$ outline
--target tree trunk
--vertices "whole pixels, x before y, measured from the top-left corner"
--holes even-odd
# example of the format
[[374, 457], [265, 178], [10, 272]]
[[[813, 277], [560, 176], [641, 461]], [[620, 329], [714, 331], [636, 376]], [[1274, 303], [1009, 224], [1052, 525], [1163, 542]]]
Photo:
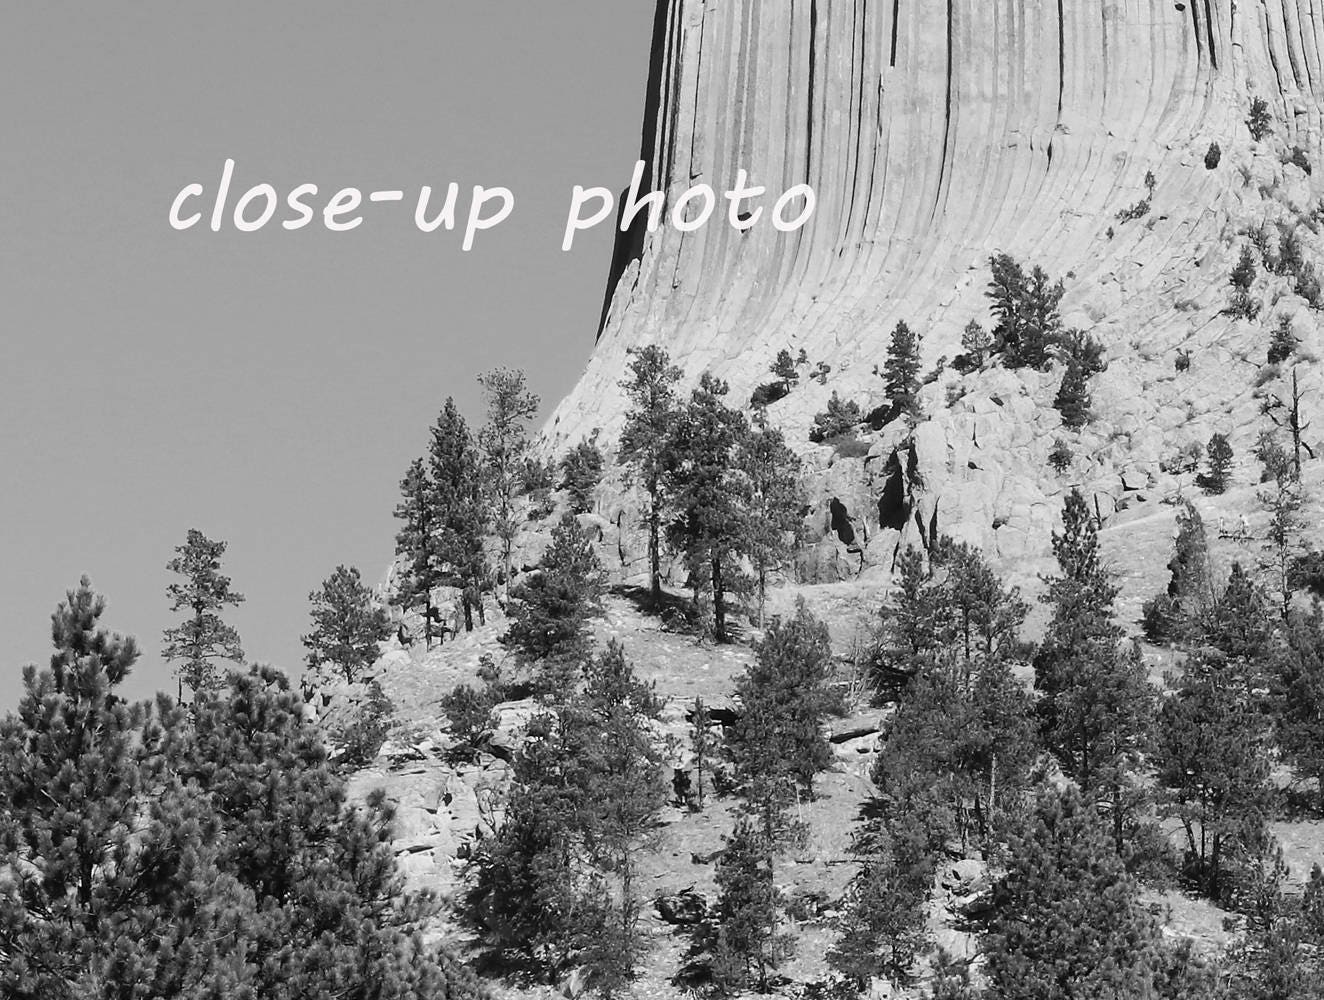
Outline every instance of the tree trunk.
[[649, 546], [648, 550], [650, 570], [650, 601], [653, 607], [658, 609], [661, 605], [662, 595], [660, 577], [660, 518], [657, 497], [653, 495], [649, 517]]
[[712, 558], [712, 580], [714, 603], [714, 638], [719, 643], [727, 642], [726, 623], [726, 613], [724, 595], [724, 585], [722, 573], [721, 556], [717, 555]]

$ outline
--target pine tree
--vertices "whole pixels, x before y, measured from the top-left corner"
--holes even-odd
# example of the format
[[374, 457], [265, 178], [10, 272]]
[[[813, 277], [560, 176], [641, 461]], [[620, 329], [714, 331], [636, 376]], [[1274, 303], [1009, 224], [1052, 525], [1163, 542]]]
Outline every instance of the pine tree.
[[759, 626], [763, 628], [769, 576], [787, 564], [798, 537], [803, 499], [799, 478], [801, 461], [787, 446], [780, 430], [765, 429], [749, 433], [740, 443], [736, 457], [737, 467], [748, 483], [750, 503], [745, 512], [745, 548], [754, 570], [754, 582], [758, 600]]
[[852, 432], [864, 420], [864, 415], [859, 405], [853, 400], [842, 400], [835, 389], [829, 400], [826, 411], [815, 415], [809, 438], [813, 443], [824, 443]]
[[396, 537], [396, 555], [403, 560], [400, 577], [391, 596], [391, 603], [407, 612], [415, 608], [422, 607], [425, 648], [430, 649], [434, 637], [440, 634], [436, 627], [442, 620], [434, 601], [434, 591], [442, 585], [443, 579], [439, 541], [441, 528], [436, 507], [436, 496], [423, 459], [416, 459], [410, 466], [400, 485], [401, 499], [393, 515], [403, 523]]
[[983, 365], [987, 358], [992, 345], [992, 341], [987, 331], [976, 320], [971, 320], [964, 329], [961, 343], [966, 355], [968, 368], [977, 368]]
[[579, 722], [590, 734], [583, 742], [590, 754], [580, 761], [584, 771], [585, 839], [588, 852], [598, 870], [615, 883], [607, 916], [607, 931], [598, 948], [590, 950], [590, 961], [599, 990], [611, 995], [634, 978], [636, 967], [645, 950], [638, 928], [640, 911], [639, 866], [643, 853], [656, 848], [658, 820], [666, 797], [661, 756], [647, 726], [656, 717], [661, 706], [651, 686], [638, 680], [620, 644], [613, 641], [605, 651], [586, 665], [583, 697], [573, 710], [583, 714]]
[[1156, 693], [1149, 682], [1137, 649], [1120, 648], [1121, 632], [1113, 620], [1113, 602], [1118, 591], [1103, 566], [1094, 521], [1081, 494], [1074, 490], [1065, 501], [1063, 533], [1053, 532], [1053, 545], [1061, 575], [1049, 581], [1046, 598], [1054, 612], [1035, 660], [1035, 686], [1041, 693], [1040, 712], [1043, 737], [1068, 775], [1075, 779], [1097, 808], [1110, 816], [1115, 846], [1120, 854], [1145, 803], [1145, 791], [1137, 776], [1152, 738]]
[[1206, 656], [1190, 660], [1173, 696], [1166, 701], [1159, 716], [1157, 761], [1158, 779], [1164, 790], [1161, 804], [1166, 815], [1180, 820], [1187, 839], [1187, 870], [1200, 891], [1216, 901], [1225, 901], [1231, 890], [1230, 874], [1241, 859], [1264, 839], [1269, 789], [1269, 766], [1264, 719], [1237, 670], [1222, 659]]
[[919, 374], [920, 366], [920, 339], [903, 321], [898, 323], [891, 336], [884, 368], [885, 391], [892, 406], [893, 415], [903, 414], [913, 422], [918, 420], [922, 412], [918, 395], [920, 388]]
[[1281, 470], [1270, 489], [1259, 493], [1258, 499], [1269, 515], [1269, 521], [1263, 545], [1266, 555], [1265, 562], [1278, 592], [1280, 617], [1284, 622], [1290, 617], [1292, 602], [1296, 587], [1296, 575], [1293, 569], [1299, 557], [1304, 554], [1301, 536], [1306, 524], [1301, 512], [1305, 499], [1299, 479], [1288, 470]]
[[487, 422], [478, 434], [485, 465], [487, 489], [493, 500], [493, 526], [501, 547], [501, 582], [508, 595], [512, 574], [512, 548], [520, 525], [515, 513], [515, 500], [519, 490], [526, 452], [529, 446], [529, 425], [539, 408], [540, 398], [526, 388], [526, 375], [521, 371], [499, 368], [478, 376], [487, 398]]
[[[0, 867], [10, 873], [0, 894], [0, 992], [17, 1000], [67, 1000], [140, 985], [107, 966], [117, 953], [131, 975], [162, 985], [185, 973], [209, 985], [217, 982], [206, 956], [172, 958], [170, 951], [181, 944], [178, 933], [206, 923], [210, 914], [200, 905], [193, 926], [170, 927], [169, 912], [154, 906], [150, 889], [134, 890], [133, 881], [154, 874], [160, 891], [182, 893], [171, 882], [169, 870], [151, 871], [169, 845], [158, 822], [171, 811], [163, 809], [142, 826], [140, 853], [132, 849], [137, 815], [167, 801], [150, 760], [157, 735], [148, 731], [149, 705], [125, 702], [114, 690], [127, 678], [139, 654], [135, 641], [111, 633], [99, 624], [106, 605], [85, 577], [51, 618], [54, 650], [48, 670], [25, 667], [18, 713], [0, 721]], [[175, 862], [182, 869], [197, 861], [197, 831], [186, 829], [191, 816], [175, 813], [181, 825]], [[136, 940], [158, 919], [163, 955], [148, 969]], [[182, 992], [161, 992], [158, 996], [181, 996]]]
[[1291, 316], [1283, 315], [1280, 319], [1273, 332], [1267, 354], [1267, 363], [1271, 365], [1281, 363], [1287, 360], [1296, 350], [1298, 342], [1294, 332]]
[[709, 945], [714, 979], [728, 993], [750, 985], [766, 994], [770, 975], [792, 952], [792, 938], [779, 928], [785, 900], [775, 883], [773, 861], [776, 849], [756, 824], [745, 818], [740, 818], [718, 862], [716, 880], [719, 891]]
[[631, 404], [620, 439], [619, 454], [633, 481], [641, 487], [646, 498], [643, 516], [647, 526], [650, 585], [650, 598], [655, 608], [661, 603], [661, 543], [665, 504], [666, 456], [670, 428], [679, 407], [674, 388], [681, 377], [680, 369], [671, 364], [668, 353], [658, 346], [630, 349], [629, 378], [621, 383]]
[[799, 378], [795, 360], [786, 348], [779, 351], [769, 371], [781, 382], [785, 393], [789, 393], [793, 386], [798, 382]]
[[251, 910], [243, 919], [246, 959], [254, 966], [254, 996], [344, 997], [348, 1000], [409, 1000], [422, 995], [472, 995], [477, 990], [446, 955], [423, 943], [417, 927], [431, 907], [428, 897], [404, 895], [391, 846], [391, 814], [382, 791], [371, 794], [363, 807], [348, 808], [344, 780], [331, 765], [318, 730], [304, 718], [302, 700], [277, 670], [255, 667], [246, 674], [233, 674], [228, 689], [201, 698], [194, 706], [191, 725], [168, 730], [163, 750], [184, 782], [205, 790], [217, 821], [214, 839], [218, 867], [251, 897]]
[[509, 628], [500, 641], [513, 650], [520, 665], [536, 665], [543, 692], [555, 698], [564, 698], [573, 686], [590, 649], [589, 620], [601, 614], [601, 599], [605, 580], [595, 550], [574, 516], [567, 512], [553, 530], [551, 542], [540, 563], [539, 571], [524, 580], [514, 591]]
[[389, 638], [391, 631], [387, 612], [376, 605], [371, 591], [362, 583], [359, 570], [341, 565], [322, 585], [321, 590], [309, 594], [313, 630], [301, 639], [308, 652], [308, 665], [315, 670], [322, 664], [331, 664], [343, 675], [347, 683], [355, 683], [378, 658], [379, 644]]
[[1043, 369], [1050, 363], [1052, 349], [1063, 331], [1058, 305], [1065, 292], [1062, 282], [1053, 283], [1038, 265], [1027, 276], [1020, 264], [1007, 254], [1001, 253], [990, 257], [991, 281], [987, 295], [992, 301], [992, 309], [998, 321], [993, 334], [995, 345], [1009, 367], [1028, 367]]
[[179, 624], [164, 631], [164, 660], [176, 664], [179, 701], [183, 700], [183, 690], [186, 685], [195, 695], [218, 688], [222, 682], [215, 661], [243, 662], [239, 633], [219, 616], [227, 606], [237, 606], [244, 601], [243, 595], [231, 590], [231, 579], [220, 572], [222, 557], [227, 547], [225, 542], [212, 540], [196, 529], [190, 529], [185, 545], [176, 548], [177, 556], [167, 564], [167, 569], [185, 579], [181, 582], [171, 583], [167, 589], [172, 612], [187, 611], [189, 615]]
[[1276, 739], [1284, 759], [1301, 778], [1314, 779], [1320, 804], [1324, 808], [1324, 728], [1319, 723], [1324, 717], [1324, 610], [1317, 603], [1309, 616], [1294, 616], [1272, 658]]
[[871, 844], [871, 853], [862, 859], [861, 868], [848, 887], [841, 914], [835, 925], [840, 935], [826, 956], [829, 966], [853, 980], [860, 992], [864, 991], [870, 979], [883, 976], [903, 985], [911, 981], [917, 960], [930, 944], [925, 908], [932, 876], [930, 867], [923, 864], [906, 865], [899, 861], [890, 843], [884, 838], [882, 844]]
[[562, 486], [570, 496], [572, 513], [587, 513], [592, 509], [594, 495], [602, 479], [605, 458], [596, 443], [597, 433], [596, 429], [589, 438], [582, 440], [569, 450], [560, 463]]
[[1152, 997], [1162, 968], [1161, 931], [1139, 899], [1137, 886], [1125, 870], [1088, 804], [1074, 791], [1043, 793], [1021, 832], [1011, 840], [1008, 871], [991, 924], [987, 948], [988, 996], [1000, 1000], [1104, 1000], [1115, 997]]
[[1067, 368], [1054, 401], [1054, 407], [1059, 411], [1064, 426], [1073, 429], [1079, 429], [1091, 420], [1091, 398], [1086, 371], [1073, 360]]
[[773, 619], [763, 641], [756, 645], [756, 660], [736, 682], [736, 695], [740, 705], [740, 717], [727, 745], [740, 783], [750, 786], [755, 780], [793, 783], [812, 796], [814, 778], [831, 763], [831, 748], [823, 733], [823, 722], [834, 701], [828, 687], [831, 659], [827, 625], [813, 617], [802, 600], [793, 619]]
[[1207, 491], [1214, 494], [1221, 494], [1225, 492], [1229, 484], [1233, 455], [1233, 451], [1226, 436], [1216, 432], [1210, 439], [1206, 451], [1209, 468], [1204, 484]]
[[1217, 600], [1209, 559], [1208, 542], [1203, 520], [1193, 504], [1187, 501], [1177, 515], [1178, 530], [1174, 546], [1174, 553], [1167, 565], [1170, 577], [1166, 590], [1145, 604], [1144, 618], [1147, 637], [1155, 643], [1180, 639], [1192, 640], [1201, 638], [1211, 623], [1211, 616]]
[[729, 596], [739, 570], [735, 561], [749, 549], [745, 515], [750, 505], [750, 483], [738, 470], [736, 458], [750, 431], [745, 415], [725, 405], [728, 384], [706, 373], [672, 424], [667, 446], [667, 472], [665, 490], [668, 500], [667, 538], [671, 548], [684, 554], [696, 597], [706, 585], [713, 599], [713, 635], [718, 642], [728, 641], [727, 613]]
[[1225, 588], [1214, 606], [1205, 637], [1209, 644], [1249, 673], [1257, 672], [1260, 659], [1268, 652], [1273, 637], [1272, 616], [1268, 599], [1262, 588], [1250, 578], [1239, 562], [1234, 562]]
[[459, 590], [466, 632], [474, 628], [473, 612], [477, 610], [480, 623], [485, 622], [482, 595], [488, 584], [488, 567], [483, 543], [488, 524], [487, 506], [482, 495], [483, 478], [478, 450], [466, 422], [452, 399], [448, 397], [433, 429], [429, 457], [429, 474], [433, 495], [437, 556], [444, 570], [443, 583]]

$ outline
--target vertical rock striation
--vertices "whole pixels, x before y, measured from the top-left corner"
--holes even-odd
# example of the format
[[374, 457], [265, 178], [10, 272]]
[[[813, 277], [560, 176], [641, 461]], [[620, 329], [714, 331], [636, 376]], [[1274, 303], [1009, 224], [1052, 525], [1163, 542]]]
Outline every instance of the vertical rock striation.
[[[743, 235], [717, 220], [693, 234], [635, 231], [620, 238], [597, 348], [579, 385], [555, 411], [545, 433], [558, 446], [600, 427], [610, 439], [624, 411], [618, 385], [630, 346], [661, 342], [692, 377], [706, 368], [731, 381], [734, 397], [745, 399], [783, 346], [833, 366], [827, 384], [805, 386], [769, 413], [801, 442], [812, 415], [833, 390], [876, 405], [882, 384], [875, 376], [891, 326], [902, 317], [924, 333], [926, 366], [959, 353], [960, 330], [973, 318], [988, 323], [986, 257], [999, 249], [1067, 278], [1066, 318], [1106, 342], [1113, 364], [1096, 394], [1096, 407], [1112, 429], [1130, 417], [1142, 425], [1120, 448], [1093, 447], [1078, 476], [1104, 492], [1126, 462], [1157, 463], [1161, 441], [1145, 441], [1143, 428], [1191, 387], [1155, 388], [1179, 346], [1234, 349], [1238, 326], [1220, 312], [1241, 226], [1309, 210], [1316, 196], [1306, 176], [1280, 164], [1280, 151], [1295, 144], [1317, 153], [1324, 78], [1324, 4], [1315, 0], [659, 0], [642, 151], [654, 187], [676, 195], [700, 181], [725, 191], [742, 168], [773, 193], [807, 182], [818, 192], [818, 212], [805, 230], [785, 235], [764, 224]], [[947, 405], [934, 388], [925, 404], [933, 419], [916, 435], [929, 494], [946, 490], [944, 529], [968, 523], [971, 537], [1005, 544], [1045, 528], [1053, 485], [1041, 467], [1057, 418], [1048, 407]], [[1273, 141], [1253, 144], [1244, 123], [1252, 96], [1265, 98], [1277, 125]], [[1116, 212], [1144, 198], [1147, 171], [1159, 182], [1149, 217], [1122, 225]], [[1240, 388], [1207, 386], [1200, 406], [1234, 412]], [[1008, 390], [1038, 401], [1053, 389], [1030, 378]], [[1204, 152], [1216, 140], [1225, 152], [1220, 169], [1205, 169]], [[1137, 408], [1127, 396], [1142, 389], [1148, 398]]]

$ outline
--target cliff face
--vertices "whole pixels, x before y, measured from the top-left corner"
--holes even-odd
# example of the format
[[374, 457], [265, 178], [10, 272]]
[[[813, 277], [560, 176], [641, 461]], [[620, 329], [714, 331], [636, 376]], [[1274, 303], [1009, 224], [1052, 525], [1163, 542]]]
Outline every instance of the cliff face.
[[[1228, 275], [1250, 225], [1297, 226], [1309, 251], [1318, 246], [1312, 210], [1319, 200], [1309, 172], [1281, 161], [1294, 145], [1317, 159], [1324, 78], [1324, 4], [1309, 0], [659, 0], [643, 151], [654, 186], [675, 195], [701, 181], [724, 191], [742, 167], [774, 193], [804, 182], [816, 188], [819, 209], [809, 227], [789, 235], [762, 225], [743, 235], [716, 221], [693, 235], [664, 229], [621, 238], [596, 351], [579, 385], [554, 413], [545, 433], [557, 447], [599, 428], [610, 441], [624, 411], [619, 390], [628, 347], [660, 342], [692, 378], [707, 368], [731, 382], [733, 400], [746, 400], [781, 347], [833, 367], [825, 383], [807, 382], [768, 411], [817, 470], [813, 484], [829, 544], [833, 499], [846, 508], [855, 539], [810, 572], [820, 578], [847, 575], [852, 561], [883, 563], [903, 531], [953, 530], [1009, 556], [1042, 549], [1063, 486], [1079, 484], [1098, 496], [1105, 517], [1140, 489], [1170, 493], [1182, 485], [1159, 466], [1184, 438], [1207, 440], [1211, 430], [1231, 431], [1238, 454], [1246, 454], [1262, 423], [1250, 390], [1272, 318], [1294, 314], [1308, 353], [1314, 346], [1314, 318], [1284, 279], [1257, 286], [1267, 317], [1254, 326], [1225, 316]], [[891, 327], [901, 318], [923, 334], [925, 369], [960, 353], [960, 331], [973, 318], [989, 326], [987, 257], [999, 249], [1066, 279], [1065, 319], [1105, 342], [1111, 364], [1095, 387], [1096, 424], [1069, 439], [1079, 458], [1065, 480], [1048, 471], [1045, 457], [1061, 427], [1051, 404], [1057, 376], [993, 371], [965, 377], [945, 373], [925, 390], [926, 420], [914, 434], [913, 476], [897, 483], [896, 428], [875, 436], [872, 458], [848, 462], [806, 442], [808, 425], [834, 390], [869, 409], [882, 401], [881, 365]], [[1253, 96], [1265, 99], [1274, 120], [1273, 137], [1254, 143], [1244, 122]], [[1123, 223], [1116, 213], [1146, 197], [1146, 172], [1157, 182], [1149, 214]], [[873, 509], [889, 489], [904, 496], [904, 510]], [[1173, 373], [1178, 348], [1193, 351], [1191, 371]], [[1204, 155], [1213, 141], [1223, 150], [1220, 166], [1207, 170]]]

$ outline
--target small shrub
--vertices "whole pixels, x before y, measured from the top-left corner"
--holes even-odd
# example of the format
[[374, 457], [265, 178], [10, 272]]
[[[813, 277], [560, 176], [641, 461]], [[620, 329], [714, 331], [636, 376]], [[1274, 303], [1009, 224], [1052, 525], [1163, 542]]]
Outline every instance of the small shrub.
[[977, 321], [971, 320], [963, 331], [961, 343], [965, 354], [953, 362], [953, 366], [962, 371], [968, 371], [982, 366], [987, 359], [992, 343], [992, 339], [988, 332]]
[[1262, 307], [1260, 301], [1241, 289], [1236, 289], [1233, 293], [1226, 311], [1230, 315], [1234, 317], [1252, 321], [1257, 317]]
[[1207, 170], [1213, 170], [1217, 168], [1221, 161], [1222, 150], [1218, 142], [1214, 141], [1210, 145], [1205, 155], [1204, 161]]
[[862, 422], [863, 414], [858, 404], [853, 401], [842, 401], [835, 390], [829, 401], [827, 410], [816, 415], [813, 427], [810, 432], [810, 440], [816, 443], [822, 443], [841, 436], [851, 430]]
[[751, 396], [750, 405], [755, 409], [764, 408], [788, 396], [790, 391], [786, 383], [782, 381], [776, 381], [761, 385], [755, 389]]
[[1312, 548], [1310, 551], [1293, 559], [1289, 571], [1289, 585], [1294, 588], [1307, 590], [1316, 596], [1324, 598], [1324, 553]]
[[1294, 291], [1308, 303], [1313, 309], [1320, 309], [1324, 304], [1324, 292], [1314, 266], [1311, 262], [1304, 262], [1297, 270]]
[[1258, 389], [1275, 380], [1281, 375], [1281, 368], [1276, 364], [1268, 364], [1257, 371], [1254, 381], [1254, 387]]
[[834, 448], [837, 457], [846, 459], [867, 457], [872, 448], [871, 442], [860, 438], [854, 431], [849, 431], [825, 442]]
[[1077, 329], [1069, 329], [1063, 334], [1058, 346], [1059, 353], [1068, 365], [1075, 364], [1080, 367], [1086, 378], [1107, 371], [1107, 364], [1104, 360], [1104, 346], [1090, 334]]
[[1267, 103], [1263, 98], [1257, 97], [1251, 101], [1249, 116], [1246, 123], [1253, 139], [1258, 142], [1264, 139], [1272, 130], [1272, 120]]
[[1287, 360], [1296, 351], [1297, 341], [1294, 332], [1292, 320], [1289, 316], [1281, 316], [1272, 336], [1267, 355], [1267, 361], [1269, 365], [1277, 365]]
[[1296, 233], [1295, 228], [1285, 225], [1279, 225], [1278, 252], [1273, 262], [1274, 273], [1281, 275], [1296, 275], [1304, 264], [1304, 258], [1299, 238]]
[[1176, 601], [1166, 593], [1161, 593], [1143, 604], [1141, 623], [1146, 638], [1153, 644], [1160, 645], [1168, 643], [1177, 637], [1180, 623], [1180, 610]]
[[366, 700], [358, 709], [353, 720], [343, 729], [340, 742], [343, 750], [337, 762], [344, 768], [352, 770], [365, 767], [375, 761], [388, 734], [394, 707], [376, 680], [369, 683]]
[[821, 385], [825, 385], [832, 369], [831, 365], [824, 362], [819, 362], [815, 371], [810, 377], [816, 379]]
[[1120, 223], [1125, 223], [1139, 219], [1143, 217], [1149, 213], [1151, 206], [1151, 201], [1147, 198], [1139, 201], [1128, 207], [1118, 211], [1115, 219]]
[[1074, 453], [1068, 444], [1062, 438], [1057, 438], [1048, 455], [1048, 463], [1058, 475], [1064, 474], [1070, 467], [1074, 460]]
[[1167, 474], [1175, 475], [1197, 471], [1205, 450], [1199, 441], [1191, 441], [1185, 445], [1177, 452], [1165, 458], [1160, 461], [1160, 469]]
[[1189, 370], [1191, 363], [1191, 351], [1188, 349], [1178, 349], [1174, 364], [1176, 373], [1182, 373]]
[[1309, 176], [1312, 172], [1311, 166], [1307, 153], [1299, 146], [1293, 146], [1289, 152], [1283, 156], [1283, 163], [1293, 165], [1299, 168]]
[[571, 449], [561, 461], [562, 487], [571, 495], [573, 513], [586, 513], [591, 509], [595, 492], [601, 480], [604, 466], [604, 456], [596, 445], [596, 431], [591, 438], [581, 441]]

